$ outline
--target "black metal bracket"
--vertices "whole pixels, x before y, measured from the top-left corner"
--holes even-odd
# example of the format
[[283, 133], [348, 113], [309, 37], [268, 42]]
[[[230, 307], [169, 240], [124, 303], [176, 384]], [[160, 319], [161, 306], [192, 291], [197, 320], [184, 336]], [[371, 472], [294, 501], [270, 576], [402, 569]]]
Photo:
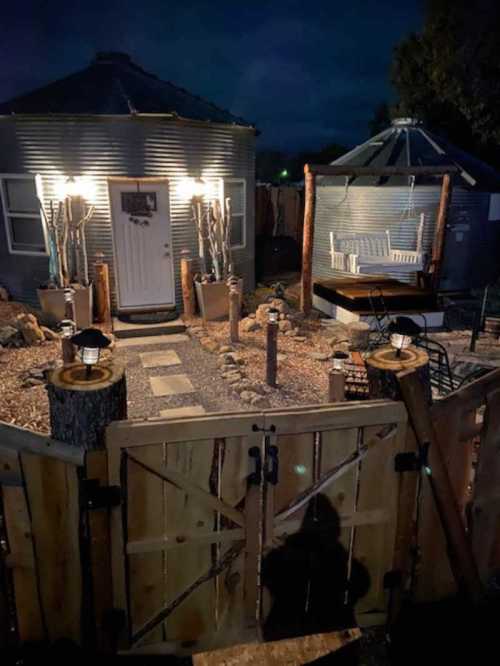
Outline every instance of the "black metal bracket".
[[279, 462], [278, 453], [279, 455], [278, 447], [274, 445], [267, 446], [266, 457], [266, 468], [265, 479], [273, 485], [277, 485], [279, 477]]
[[262, 478], [262, 462], [261, 451], [258, 446], [253, 446], [248, 450], [248, 455], [255, 460], [255, 468], [254, 472], [250, 473], [247, 479], [249, 484], [256, 485], [260, 485]]
[[121, 488], [118, 486], [101, 486], [99, 479], [84, 479], [81, 483], [81, 494], [83, 506], [88, 510], [107, 509], [121, 505]]
[[396, 473], [409, 472], [418, 472], [424, 467], [428, 467], [428, 456], [429, 442], [420, 447], [418, 452], [404, 452], [396, 454], [394, 460], [394, 469]]
[[260, 428], [257, 424], [253, 424], [252, 427], [252, 431], [255, 432], [261, 432], [267, 434], [276, 432], [276, 426], [273, 424], [270, 425], [269, 428]]

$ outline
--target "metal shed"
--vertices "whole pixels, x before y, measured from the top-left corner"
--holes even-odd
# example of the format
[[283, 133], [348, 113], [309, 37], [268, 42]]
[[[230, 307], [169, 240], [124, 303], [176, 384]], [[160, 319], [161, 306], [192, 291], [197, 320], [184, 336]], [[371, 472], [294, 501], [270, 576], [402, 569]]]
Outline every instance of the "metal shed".
[[[335, 161], [334, 165], [381, 168], [390, 167], [439, 167], [452, 164], [457, 167], [445, 233], [443, 258], [438, 287], [439, 291], [455, 291], [484, 286], [497, 278], [500, 273], [498, 258], [500, 250], [500, 175], [490, 167], [430, 132], [413, 119], [394, 119], [392, 126]], [[406, 176], [328, 176], [318, 175], [316, 179], [316, 198], [314, 228], [313, 273], [315, 278], [353, 277], [348, 272], [332, 265], [332, 237], [337, 234], [389, 233], [392, 248], [403, 250], [415, 250], [419, 226], [423, 218], [422, 250], [425, 264], [430, 260], [441, 190], [441, 177], [429, 175]], [[413, 281], [414, 273], [392, 272], [389, 266], [385, 274], [406, 281]]]
[[[48, 258], [45, 235], [41, 229], [37, 246], [21, 221], [21, 217], [31, 224], [43, 224], [32, 210], [20, 215], [10, 208], [8, 187], [21, 195], [20, 184], [31, 179], [46, 205], [54, 198], [58, 180], [68, 175], [92, 180], [95, 213], [86, 230], [90, 273], [97, 252], [102, 252], [110, 267], [113, 308], [141, 310], [141, 302], [128, 309], [121, 304], [117, 263], [124, 257], [114, 240], [110, 182], [148, 183], [148, 178], [168, 183], [166, 195], [174, 285], [171, 304], [181, 305], [180, 252], [187, 248], [197, 257], [198, 247], [188, 199], [182, 195], [180, 185], [184, 178], [203, 178], [215, 192], [234, 195], [238, 202], [238, 221], [241, 233], [233, 252], [236, 272], [244, 278], [244, 289], [252, 289], [254, 282], [254, 187], [255, 128], [244, 120], [146, 72], [121, 53], [100, 53], [86, 69], [40, 89], [0, 105], [0, 181], [3, 205], [0, 209], [0, 281], [16, 300], [36, 302], [36, 287], [48, 278]], [[127, 261], [134, 263], [140, 250], [136, 242]]]

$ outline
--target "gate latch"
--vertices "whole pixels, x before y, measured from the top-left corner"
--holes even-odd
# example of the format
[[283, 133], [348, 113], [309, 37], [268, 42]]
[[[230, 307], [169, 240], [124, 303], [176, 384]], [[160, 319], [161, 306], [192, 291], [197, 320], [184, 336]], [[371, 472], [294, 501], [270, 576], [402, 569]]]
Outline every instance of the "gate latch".
[[81, 482], [81, 493], [83, 506], [88, 510], [94, 510], [115, 507], [121, 505], [121, 488], [118, 486], [109, 486], [101, 485], [99, 479], [86, 479]]

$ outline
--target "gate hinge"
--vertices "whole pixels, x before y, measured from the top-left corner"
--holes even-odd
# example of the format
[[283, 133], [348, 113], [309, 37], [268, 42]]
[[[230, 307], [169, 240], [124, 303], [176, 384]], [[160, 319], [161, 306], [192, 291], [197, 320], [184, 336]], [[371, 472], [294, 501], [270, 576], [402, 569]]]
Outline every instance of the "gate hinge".
[[99, 479], [84, 479], [81, 483], [81, 493], [83, 506], [88, 510], [94, 510], [119, 506], [121, 503], [121, 488], [118, 486], [107, 486], [101, 485]]

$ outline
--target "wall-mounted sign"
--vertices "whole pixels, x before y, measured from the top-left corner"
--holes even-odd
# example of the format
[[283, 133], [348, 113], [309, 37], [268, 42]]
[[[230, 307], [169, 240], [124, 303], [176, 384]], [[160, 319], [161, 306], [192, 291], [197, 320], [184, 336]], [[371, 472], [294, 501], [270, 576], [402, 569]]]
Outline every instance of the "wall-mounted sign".
[[151, 217], [152, 213], [157, 210], [156, 192], [121, 192], [121, 199], [122, 211], [131, 214], [129, 215]]

